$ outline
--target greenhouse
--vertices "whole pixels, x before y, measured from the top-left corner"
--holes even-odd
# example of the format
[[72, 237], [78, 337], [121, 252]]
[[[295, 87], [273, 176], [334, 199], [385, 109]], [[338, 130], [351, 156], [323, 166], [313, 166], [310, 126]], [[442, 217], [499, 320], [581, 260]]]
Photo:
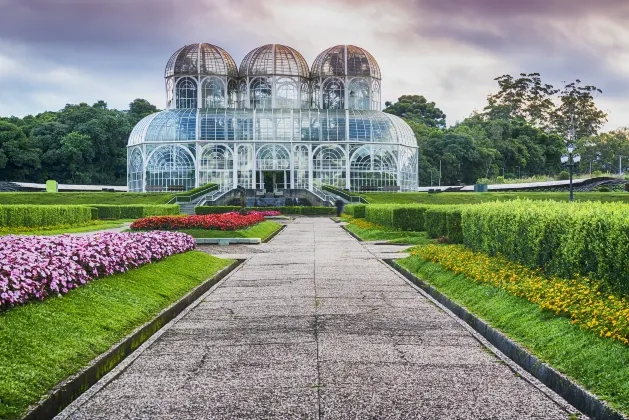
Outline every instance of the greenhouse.
[[380, 111], [380, 68], [370, 53], [358, 47], [341, 45], [326, 50], [317, 57], [310, 71], [304, 57], [292, 48], [280, 45], [265, 45], [248, 53], [238, 69], [230, 55], [220, 48], [209, 44], [193, 44], [180, 49], [169, 60], [165, 72], [167, 109], [148, 116], [139, 122], [130, 135], [128, 146], [128, 191], [181, 191], [216, 182], [225, 190], [241, 185], [248, 189], [259, 189], [271, 192], [283, 189], [313, 189], [326, 184], [354, 191], [415, 191], [418, 184], [418, 154], [416, 140], [412, 130], [401, 118]]

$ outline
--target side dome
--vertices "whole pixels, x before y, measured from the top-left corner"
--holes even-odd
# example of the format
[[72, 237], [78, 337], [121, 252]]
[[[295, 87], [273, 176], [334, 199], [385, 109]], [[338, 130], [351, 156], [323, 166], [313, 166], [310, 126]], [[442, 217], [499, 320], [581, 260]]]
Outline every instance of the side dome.
[[184, 46], [175, 52], [168, 61], [165, 71], [165, 79], [172, 76], [193, 75], [209, 75], [224, 76], [238, 78], [238, 70], [235, 61], [226, 51], [219, 47], [208, 43], [198, 43]]
[[243, 60], [240, 66], [240, 76], [244, 77], [249, 76], [272, 76], [276, 75], [283, 76], [297, 76], [309, 78], [309, 68], [308, 64], [304, 58], [299, 52], [292, 48], [287, 46], [276, 44], [269, 44], [257, 48], [248, 53]]
[[372, 77], [376, 79], [381, 79], [381, 74], [379, 66], [375, 59], [369, 52], [362, 48], [351, 45], [338, 45], [327, 49], [318, 55], [312, 66], [311, 73], [312, 78], [335, 76], [355, 76]]

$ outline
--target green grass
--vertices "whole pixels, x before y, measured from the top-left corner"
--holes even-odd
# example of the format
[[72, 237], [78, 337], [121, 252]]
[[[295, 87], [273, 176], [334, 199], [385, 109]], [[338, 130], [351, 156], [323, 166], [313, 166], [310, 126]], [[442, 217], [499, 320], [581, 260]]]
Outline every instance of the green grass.
[[172, 198], [174, 194], [168, 193], [128, 193], [106, 192], [67, 192], [53, 193], [37, 192], [33, 193], [21, 192], [2, 192], [0, 195], [0, 204], [21, 204], [56, 205], [63, 204], [67, 205], [88, 204], [107, 204], [120, 205], [143, 204], [164, 204]]
[[[569, 201], [569, 193], [531, 192], [515, 192], [463, 193], [447, 192], [431, 194], [420, 192], [415, 193], [368, 193], [360, 194], [372, 204], [410, 204], [414, 203], [429, 204], [477, 204], [483, 202], [513, 200], [518, 198], [536, 200], [544, 200]], [[612, 202], [616, 201], [629, 203], [629, 193], [609, 193], [587, 192], [578, 192], [574, 194], [576, 201], [593, 201]]]
[[629, 414], [629, 347], [615, 341], [600, 338], [595, 334], [581, 329], [566, 318], [558, 317], [521, 298], [512, 296], [496, 287], [477, 284], [442, 268], [437, 264], [426, 262], [415, 255], [397, 262], [447, 296], [530, 350], [542, 360], [573, 379], [625, 414]]
[[232, 231], [208, 230], [204, 229], [189, 229], [180, 230], [178, 231], [186, 233], [196, 238], [260, 238], [264, 240], [280, 229], [281, 229], [282, 225], [278, 223], [270, 221], [264, 221], [253, 226], [247, 229]]
[[389, 241], [389, 243], [398, 244], [421, 245], [432, 243], [433, 241], [429, 239], [426, 232], [420, 232], [400, 231], [380, 226], [379, 229], [366, 229], [350, 223], [344, 226], [347, 229], [364, 241]]
[[108, 229], [122, 227], [124, 222], [133, 222], [132, 218], [127, 220], [95, 220], [87, 223], [76, 225], [61, 225], [37, 228], [0, 228], [0, 236], [12, 234], [23, 235], [57, 235], [67, 233], [71, 233], [88, 232]]
[[12, 309], [0, 315], [0, 418], [15, 418], [23, 415], [29, 404], [34, 403], [49, 392], [54, 385], [75, 373], [136, 328], [150, 320], [165, 308], [223, 268], [230, 264], [231, 260], [223, 260], [198, 251], [175, 255], [157, 263], [147, 265], [125, 273], [94, 281], [61, 297], [56, 297]]

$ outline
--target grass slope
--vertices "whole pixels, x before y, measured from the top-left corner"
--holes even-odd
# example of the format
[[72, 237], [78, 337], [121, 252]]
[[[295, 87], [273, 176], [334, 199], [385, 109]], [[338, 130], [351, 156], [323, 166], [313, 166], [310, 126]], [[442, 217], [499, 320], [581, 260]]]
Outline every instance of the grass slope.
[[161, 311], [231, 262], [196, 251], [175, 255], [154, 264], [150, 264], [128, 272], [94, 281], [61, 297], [56, 297], [12, 309], [0, 315], [0, 419], [20, 417], [31, 403], [35, 403], [60, 381], [75, 373], [136, 328], [148, 321]]
[[270, 221], [265, 221], [246, 229], [231, 231], [210, 230], [202, 229], [191, 229], [179, 230], [196, 238], [260, 238], [264, 240], [277, 231], [283, 226], [278, 223]]
[[168, 193], [127, 193], [105, 192], [70, 192], [50, 193], [38, 192], [34, 193], [20, 192], [15, 193], [3, 192], [0, 195], [0, 204], [21, 204], [54, 205], [101, 204], [123, 205], [138, 204], [164, 204], [172, 198], [174, 194]]
[[[366, 193], [361, 195], [372, 204], [410, 204], [414, 203], [431, 204], [475, 204], [483, 202], [513, 200], [518, 198], [536, 200], [544, 200], [569, 201], [569, 193], [521, 192], [517, 192], [462, 193], [448, 192], [435, 194], [423, 193]], [[616, 201], [629, 203], [629, 193], [614, 193], [578, 192], [574, 194], [576, 201], [593, 201], [612, 202]]]
[[406, 268], [447, 296], [527, 348], [544, 361], [575, 380], [625, 414], [629, 414], [629, 347], [615, 341], [603, 339], [570, 323], [568, 319], [555, 316], [522, 298], [514, 297], [495, 287], [477, 284], [442, 268], [437, 264], [426, 262], [415, 256], [397, 261]]
[[33, 229], [34, 228], [0, 228], [0, 236], [12, 234], [21, 235], [55, 235], [69, 233], [89, 232], [114, 228], [122, 227], [124, 222], [134, 220], [115, 220], [107, 221], [99, 220], [83, 224], [75, 225], [64, 225], [52, 226]]
[[354, 224], [349, 223], [344, 227], [364, 241], [389, 241], [390, 243], [416, 245], [424, 245], [434, 242], [429, 239], [426, 232], [418, 232], [400, 231], [392, 229], [388, 229], [384, 226], [380, 226], [375, 229], [368, 229], [362, 228]]

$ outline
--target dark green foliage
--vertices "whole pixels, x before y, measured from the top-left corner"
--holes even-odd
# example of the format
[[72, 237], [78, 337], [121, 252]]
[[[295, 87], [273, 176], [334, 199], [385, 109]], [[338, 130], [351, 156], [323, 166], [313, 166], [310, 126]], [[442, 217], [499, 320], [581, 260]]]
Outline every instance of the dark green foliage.
[[10, 193], [0, 192], [0, 204], [61, 204], [67, 205], [84, 204], [114, 204], [118, 205], [135, 204], [164, 204], [174, 196], [168, 193], [127, 193], [105, 192], [77, 192], [43, 193], [44, 192], [30, 193], [23, 192], [15, 193]]
[[425, 211], [424, 220], [425, 229], [431, 238], [447, 237], [449, 243], [462, 243], [462, 235], [461, 218], [463, 206], [435, 206]]
[[[285, 206], [283, 207], [247, 207], [247, 210], [252, 211], [278, 211], [286, 215], [335, 215], [335, 207], [305, 206]], [[236, 206], [199, 206], [195, 208], [195, 214], [199, 215], [210, 214], [219, 214], [231, 212], [236, 212], [240, 210], [240, 207]]]
[[[431, 194], [423, 192], [416, 193], [368, 193], [360, 194], [364, 197], [371, 203], [376, 204], [431, 204], [444, 205], [465, 204], [476, 204], [485, 202], [502, 201], [509, 201], [518, 199], [541, 200], [550, 200], [562, 202], [569, 201], [569, 194], [566, 192], [557, 193], [539, 192], [499, 192], [479, 193], [467, 192], [463, 193], [453, 192], [448, 192], [437, 194]], [[613, 202], [618, 202], [629, 203], [629, 194], [623, 193], [608, 193], [578, 192], [575, 195], [575, 200], [583, 202], [590, 201]]]
[[524, 200], [490, 203], [464, 207], [462, 214], [463, 243], [470, 248], [491, 255], [502, 254], [507, 258], [532, 268], [542, 268], [549, 274], [570, 278], [578, 274], [603, 281], [610, 288], [626, 293], [629, 289], [629, 206], [611, 203], [605, 204], [593, 202], [579, 203], [536, 202]]
[[[24, 306], [14, 308], [0, 315], [0, 397], [0, 418], [20, 418], [30, 404], [36, 403], [58, 383], [73, 375], [132, 331], [150, 320], [166, 308], [232, 262], [197, 251], [172, 256], [162, 261], [109, 277], [93, 281], [61, 297], [51, 297], [42, 302], [34, 302]], [[26, 347], [35, 351], [25, 351]]]
[[435, 102], [428, 102], [424, 96], [420, 95], [402, 95], [396, 103], [386, 102], [384, 112], [386, 112], [401, 117], [409, 121], [420, 124], [424, 124], [429, 127], [445, 128], [446, 124], [446, 114], [436, 106]]
[[152, 216], [178, 215], [180, 211], [179, 205], [106, 205], [97, 204], [89, 206], [98, 210], [98, 219], [135, 219]]
[[218, 189], [218, 184], [210, 183], [205, 185], [189, 190], [185, 192], [177, 193], [173, 194], [174, 196], [179, 197], [188, 197], [199, 193], [208, 192]]
[[366, 205], [364, 204], [349, 204], [344, 207], [344, 211], [345, 213], [350, 215], [355, 218], [365, 218], [366, 216]]
[[365, 220], [376, 224], [406, 231], [414, 231], [419, 232], [425, 230], [424, 225], [424, 213], [432, 206], [426, 205], [367, 205], [365, 211]]
[[42, 205], [0, 205], [0, 227], [35, 227], [65, 225], [71, 225], [89, 222], [92, 218], [92, 211], [89, 207], [83, 206], [64, 206]]
[[569, 180], [570, 176], [569, 172], [567, 171], [561, 171], [558, 176], [557, 179], [560, 180]]

